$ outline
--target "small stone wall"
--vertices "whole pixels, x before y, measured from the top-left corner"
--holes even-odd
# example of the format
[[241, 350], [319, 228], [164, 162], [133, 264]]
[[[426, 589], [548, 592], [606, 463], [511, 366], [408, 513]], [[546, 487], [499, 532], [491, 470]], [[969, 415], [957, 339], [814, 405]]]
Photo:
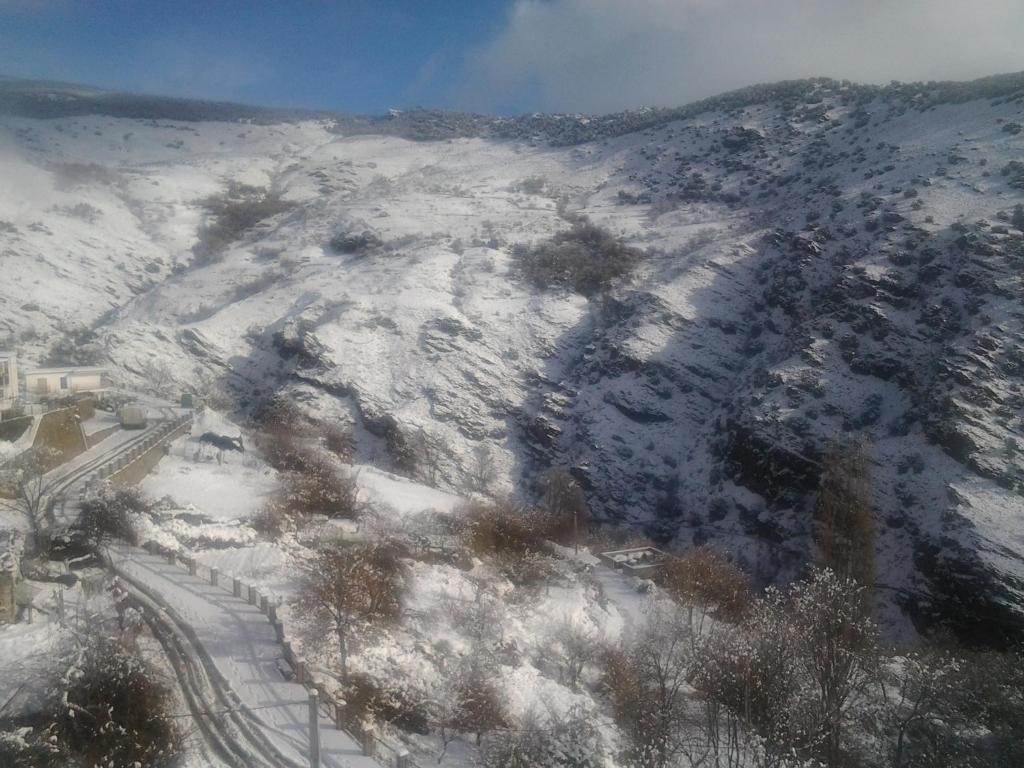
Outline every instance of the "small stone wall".
[[189, 432], [191, 428], [191, 416], [186, 416], [168, 431], [155, 433], [151, 439], [134, 449], [128, 456], [121, 460], [122, 466], [117, 469], [107, 478], [112, 485], [137, 485], [150, 472], [156, 467], [159, 462], [167, 453], [168, 444], [178, 437]]

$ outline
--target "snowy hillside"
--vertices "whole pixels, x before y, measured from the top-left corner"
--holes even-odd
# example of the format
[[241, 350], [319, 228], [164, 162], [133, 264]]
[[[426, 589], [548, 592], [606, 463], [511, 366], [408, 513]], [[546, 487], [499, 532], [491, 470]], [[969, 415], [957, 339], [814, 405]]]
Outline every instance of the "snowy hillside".
[[[751, 91], [675, 112], [635, 113], [599, 119], [540, 117], [504, 122], [455, 116], [428, 131], [391, 131], [329, 118], [227, 122], [82, 115], [0, 115], [0, 347], [15, 345], [27, 362], [78, 357], [109, 361], [121, 382], [169, 394], [215, 381], [249, 414], [277, 392], [289, 395], [315, 420], [354, 424], [359, 461], [457, 489], [465, 487], [478, 445], [490, 446], [500, 471], [495, 489], [534, 494], [539, 473], [550, 466], [572, 467], [599, 518], [632, 522], [681, 547], [713, 539], [763, 580], [793, 577], [807, 560], [818, 458], [830, 437], [863, 431], [872, 442], [884, 601], [896, 627], [898, 611], [924, 624], [941, 612], [967, 634], [978, 615], [1005, 622], [1004, 605], [1024, 603], [1024, 391], [1024, 211], [1024, 87], [1019, 76], [980, 86], [861, 88], [824, 80]], [[523, 250], [571, 229], [582, 216], [643, 253], [632, 275], [593, 295], [533, 287], [518, 268]], [[416, 442], [432, 445], [430, 467], [408, 460]], [[435, 141], [412, 141], [385, 132], [438, 135]], [[961, 604], [981, 584], [985, 598]]]

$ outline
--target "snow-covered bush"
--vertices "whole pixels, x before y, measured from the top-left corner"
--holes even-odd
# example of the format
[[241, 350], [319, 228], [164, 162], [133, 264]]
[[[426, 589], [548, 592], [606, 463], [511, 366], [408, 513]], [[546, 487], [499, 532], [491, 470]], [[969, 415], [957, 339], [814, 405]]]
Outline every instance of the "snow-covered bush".
[[99, 493], [85, 500], [82, 504], [78, 525], [92, 543], [99, 544], [113, 539], [117, 539], [131, 543], [137, 543], [138, 539], [135, 517], [145, 511], [149, 507], [141, 491], [132, 487], [115, 487], [105, 486]]
[[193, 247], [194, 265], [210, 264], [218, 260], [226, 249], [249, 230], [266, 219], [292, 209], [294, 204], [283, 199], [277, 194], [264, 189], [232, 182], [223, 194], [201, 201], [209, 216], [208, 222], [199, 229], [197, 242]]
[[526, 281], [541, 289], [557, 287], [566, 288], [586, 296], [594, 295], [609, 287], [612, 282], [629, 274], [642, 257], [641, 252], [624, 244], [608, 231], [586, 221], [576, 221], [569, 230], [556, 234], [551, 240], [532, 246], [517, 246], [512, 250], [520, 272]]
[[322, 513], [330, 518], [355, 518], [358, 512], [358, 488], [354, 474], [337, 466], [334, 460], [313, 450], [305, 450], [297, 455], [297, 468], [285, 473], [282, 478], [283, 489], [277, 502], [289, 515], [299, 518]]
[[181, 739], [174, 720], [170, 718], [172, 699], [167, 689], [159, 683], [156, 672], [137, 655], [118, 642], [101, 636], [94, 636], [82, 650], [79, 658], [68, 673], [67, 686], [57, 716], [59, 736], [71, 752], [81, 756], [87, 765], [106, 766], [125, 766], [142, 765], [152, 768], [175, 765], [181, 746]]
[[495, 731], [485, 742], [480, 759], [483, 768], [535, 768], [540, 765], [549, 768], [599, 768], [606, 765], [604, 747], [593, 716], [577, 706], [562, 715], [550, 712], [543, 716], [535, 712], [529, 712], [517, 722], [514, 728]]

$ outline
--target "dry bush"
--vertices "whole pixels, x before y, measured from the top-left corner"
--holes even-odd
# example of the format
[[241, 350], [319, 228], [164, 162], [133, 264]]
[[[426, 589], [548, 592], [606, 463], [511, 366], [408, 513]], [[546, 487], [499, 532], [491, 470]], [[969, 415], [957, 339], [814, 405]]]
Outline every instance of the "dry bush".
[[520, 718], [515, 728], [498, 730], [487, 739], [481, 752], [480, 761], [483, 768], [596, 768], [608, 765], [599, 727], [582, 707], [576, 706], [563, 713], [548, 712], [544, 718], [536, 712], [530, 711]]
[[871, 461], [867, 444], [863, 439], [853, 438], [834, 442], [825, 453], [816, 514], [815, 539], [820, 552], [820, 565], [833, 571], [844, 578], [852, 579], [867, 587], [874, 585], [876, 537], [870, 471]]
[[745, 574], [734, 564], [722, 555], [707, 547], [702, 547], [677, 558], [670, 558], [659, 574], [657, 581], [674, 600], [699, 611], [697, 631], [702, 627], [704, 614], [712, 613], [715, 617], [733, 621], [738, 619], [750, 604], [751, 596]]
[[560, 683], [576, 691], [587, 666], [597, 658], [601, 649], [601, 644], [595, 632], [576, 621], [567, 619], [555, 626], [544, 648], [546, 652], [552, 655]]
[[192, 249], [196, 266], [216, 262], [228, 247], [261, 222], [269, 218], [292, 209], [295, 204], [284, 200], [277, 194], [263, 189], [233, 182], [223, 194], [202, 200], [202, 205], [208, 213], [209, 219], [198, 231], [198, 240]]
[[286, 397], [274, 396], [256, 414], [255, 420], [258, 431], [256, 441], [258, 447], [266, 462], [275, 469], [282, 472], [301, 468], [303, 452], [298, 439], [305, 433], [305, 420], [295, 406]]
[[364, 674], [352, 674], [347, 680], [344, 693], [346, 719], [350, 722], [363, 722], [373, 720], [378, 720], [390, 723], [406, 731], [422, 734], [429, 733], [430, 717], [426, 703], [415, 698], [406, 690], [392, 686], [379, 684]]
[[550, 556], [550, 540], [554, 525], [551, 517], [541, 510], [529, 508], [507, 501], [490, 504], [476, 504], [469, 507], [464, 513], [463, 544], [475, 556], [493, 561], [501, 572], [516, 583], [535, 583], [551, 575]]
[[486, 495], [490, 493], [492, 487], [498, 476], [498, 473], [493, 453], [490, 447], [485, 444], [480, 444], [473, 449], [471, 461], [468, 468], [468, 490]]
[[772, 589], [764, 598], [753, 603], [739, 626], [721, 627], [699, 649], [692, 682], [708, 699], [730, 708], [760, 733], [773, 751], [800, 755], [833, 766], [843, 763], [845, 746], [845, 735], [854, 717], [852, 704], [876, 678], [878, 659], [875, 626], [863, 616], [860, 598], [862, 587], [825, 569], [813, 572], [809, 580], [796, 583], [784, 594]]
[[557, 542], [565, 545], [578, 543], [580, 530], [586, 525], [588, 514], [587, 504], [581, 487], [574, 477], [565, 470], [556, 468], [546, 473], [542, 481], [543, 506], [552, 519], [551, 537]]
[[306, 563], [296, 604], [300, 621], [313, 639], [321, 641], [325, 632], [333, 633], [338, 644], [342, 676], [347, 679], [349, 645], [356, 636], [364, 639], [372, 634], [374, 629], [394, 623], [400, 617], [406, 570], [395, 547], [387, 543], [370, 543], [346, 546], [320, 551], [312, 561]]
[[278, 538], [287, 531], [293, 530], [296, 526], [296, 519], [278, 499], [268, 503], [255, 514], [251, 520], [251, 527], [265, 537], [272, 540]]
[[279, 502], [291, 517], [300, 517], [321, 514], [333, 519], [339, 518], [354, 519], [359, 512], [358, 487], [355, 474], [341, 469], [335, 465], [333, 461], [313, 450], [302, 450], [294, 455], [293, 469], [284, 473], [282, 480], [283, 488]]
[[60, 739], [89, 765], [106, 766], [124, 766], [143, 765], [150, 768], [176, 765], [181, 747], [181, 740], [173, 719], [169, 718], [173, 699], [169, 691], [157, 681], [156, 671], [114, 641], [94, 635], [71, 669], [64, 697], [56, 717]]
[[355, 448], [355, 441], [351, 428], [337, 424], [331, 424], [324, 427], [322, 434], [323, 443], [327, 450], [344, 462], [351, 464]]
[[532, 246], [515, 246], [513, 253], [523, 277], [537, 288], [564, 287], [586, 296], [591, 296], [605, 289], [615, 280], [629, 274], [642, 257], [641, 252], [625, 245], [609, 232], [587, 221], [575, 221], [571, 229], [557, 234], [549, 241]]

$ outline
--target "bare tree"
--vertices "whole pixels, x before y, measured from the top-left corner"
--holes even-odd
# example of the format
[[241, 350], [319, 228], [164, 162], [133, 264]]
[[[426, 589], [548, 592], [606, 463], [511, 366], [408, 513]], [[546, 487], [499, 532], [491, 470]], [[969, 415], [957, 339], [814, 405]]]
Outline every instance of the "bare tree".
[[793, 637], [797, 646], [796, 660], [806, 678], [812, 682], [816, 694], [813, 710], [816, 714], [816, 731], [823, 743], [822, 755], [827, 765], [834, 766], [840, 763], [843, 732], [851, 699], [869, 683], [878, 663], [876, 626], [862, 612], [864, 586], [826, 569], [814, 572], [809, 580], [798, 583], [791, 588], [789, 595], [789, 610]]
[[588, 509], [582, 488], [573, 476], [563, 469], [552, 469], [543, 478], [543, 505], [553, 519], [566, 528], [565, 534], [570, 537], [574, 547], [574, 551], [578, 552], [579, 534], [580, 527], [584, 524], [588, 515]]
[[[733, 713], [763, 736], [771, 747], [780, 752], [786, 751], [797, 742], [795, 735], [801, 728], [794, 703], [801, 688], [796, 659], [796, 647], [783, 595], [772, 589], [766, 597], [753, 603], [745, 614], [741, 626], [719, 624], [697, 647], [691, 682], [705, 698], [705, 712], [711, 744], [717, 750], [735, 753], [741, 751], [746, 743]], [[727, 731], [721, 733], [723, 722]]]
[[870, 470], [871, 462], [867, 443], [862, 437], [834, 441], [825, 453], [818, 499], [815, 531], [821, 566], [830, 569], [843, 578], [851, 579], [868, 588], [874, 585], [875, 569], [875, 527]]
[[884, 665], [879, 676], [879, 688], [882, 699], [881, 711], [875, 722], [875, 734], [885, 745], [886, 757], [892, 768], [923, 764], [936, 765], [955, 764], [959, 758], [970, 758], [964, 751], [973, 749], [974, 745], [963, 736], [963, 731], [979, 725], [972, 716], [978, 708], [964, 674], [964, 662], [947, 652], [929, 649], [923, 652], [911, 652]]
[[0, 506], [22, 515], [28, 523], [31, 533], [30, 552], [37, 553], [46, 551], [45, 534], [49, 526], [48, 517], [53, 500], [51, 494], [56, 489], [59, 479], [48, 475], [60, 455], [59, 451], [48, 448], [31, 448], [5, 464], [0, 469]]
[[678, 608], [669, 604], [659, 604], [654, 607], [632, 643], [622, 649], [610, 653], [606, 662], [605, 682], [610, 692], [617, 722], [630, 744], [630, 756], [634, 765], [644, 768], [666, 768], [673, 765], [690, 747], [689, 741], [694, 734], [692, 709], [687, 700], [688, 684], [693, 658], [687, 619]]
[[470, 489], [480, 493], [488, 494], [497, 477], [497, 470], [492, 450], [488, 445], [481, 443], [473, 449], [471, 462], [469, 468]]
[[595, 633], [576, 620], [566, 619], [553, 629], [547, 646], [555, 656], [559, 674], [559, 682], [575, 690], [586, 667], [596, 657], [599, 646], [599, 642]]
[[370, 632], [376, 627], [396, 621], [400, 615], [404, 581], [404, 568], [394, 547], [385, 543], [374, 543], [349, 546], [321, 551], [306, 567], [298, 597], [296, 601], [307, 630], [314, 633], [332, 632], [337, 640], [343, 680], [347, 678], [350, 645], [355, 631]]
[[494, 681], [495, 671], [475, 658], [471, 658], [460, 676], [455, 696], [456, 705], [450, 725], [462, 731], [475, 734], [476, 744], [480, 744], [483, 734], [507, 725], [508, 719], [504, 703]]
[[442, 446], [439, 440], [421, 428], [413, 437], [413, 449], [416, 456], [416, 464], [422, 478], [432, 487], [436, 487], [440, 476], [442, 452]]

